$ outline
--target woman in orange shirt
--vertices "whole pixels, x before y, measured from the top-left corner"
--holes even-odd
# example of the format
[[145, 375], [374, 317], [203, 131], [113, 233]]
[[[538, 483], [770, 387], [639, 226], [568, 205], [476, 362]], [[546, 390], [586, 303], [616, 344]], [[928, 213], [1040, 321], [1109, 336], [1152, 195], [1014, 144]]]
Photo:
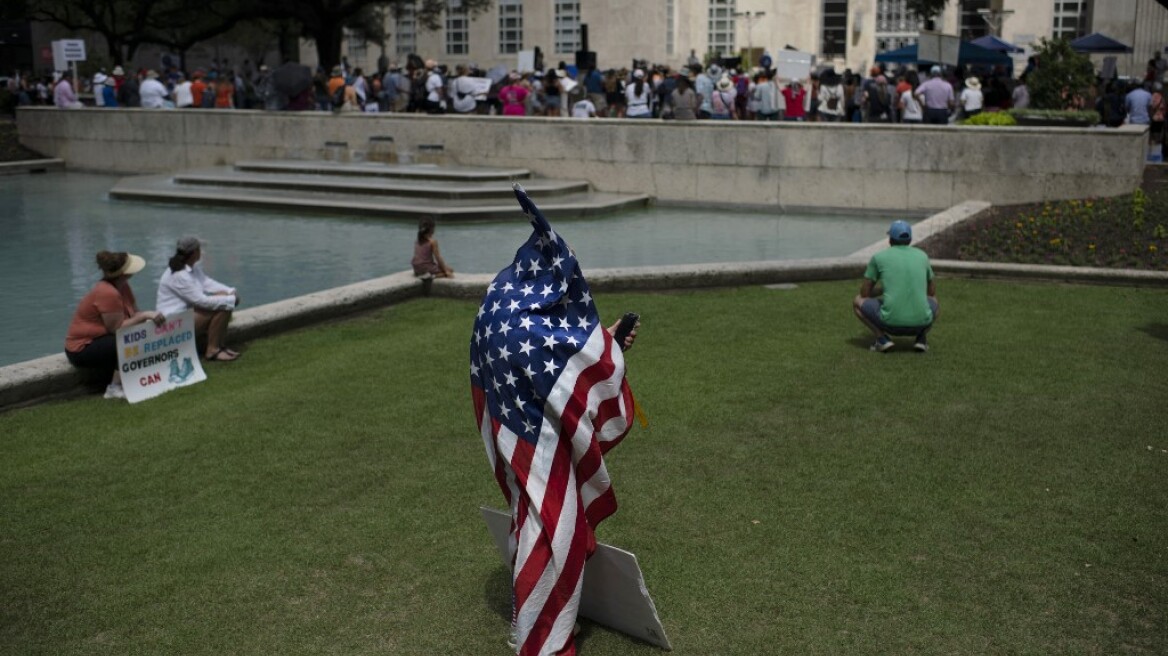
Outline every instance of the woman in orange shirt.
[[65, 354], [70, 363], [81, 368], [112, 371], [112, 380], [105, 391], [105, 398], [125, 398], [118, 369], [115, 333], [120, 328], [151, 321], [159, 325], [166, 318], [156, 311], [139, 311], [128, 279], [146, 265], [140, 256], [122, 252], [100, 251], [95, 259], [104, 276], [81, 300], [70, 323], [65, 342]]

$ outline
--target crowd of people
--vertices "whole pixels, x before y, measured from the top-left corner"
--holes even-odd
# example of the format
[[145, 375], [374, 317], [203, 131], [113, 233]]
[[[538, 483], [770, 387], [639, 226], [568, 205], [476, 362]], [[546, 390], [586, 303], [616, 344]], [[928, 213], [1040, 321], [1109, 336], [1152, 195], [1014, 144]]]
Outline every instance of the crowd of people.
[[[472, 65], [446, 66], [411, 54], [404, 65], [381, 61], [378, 70], [367, 72], [344, 61], [327, 72], [319, 67], [302, 90], [291, 96], [280, 93], [267, 66], [197, 70], [189, 75], [172, 68], [161, 73], [143, 68], [129, 75], [119, 66], [108, 75], [102, 70], [83, 82], [96, 106], [112, 107], [252, 109], [353, 112], [411, 112], [524, 116], [570, 116], [580, 118], [637, 118], [882, 123], [950, 123], [988, 111], [1026, 108], [1031, 104], [1027, 78], [1038, 63], [1032, 59], [1021, 76], [1015, 78], [1002, 68], [967, 70], [963, 67], [933, 67], [927, 72], [904, 66], [894, 71], [875, 65], [865, 75], [826, 68], [802, 78], [781, 79], [767, 57], [750, 71], [702, 63], [693, 58], [681, 69], [645, 63], [631, 68], [577, 71], [563, 62], [545, 71], [484, 71]], [[1064, 94], [1063, 109], [1096, 109], [1105, 125], [1148, 124], [1161, 135], [1165, 108], [1161, 68], [1152, 60], [1145, 80], [1102, 80], [1084, 92]], [[65, 108], [81, 107], [75, 83], [63, 75], [58, 80], [17, 78], [19, 104], [52, 104]]]

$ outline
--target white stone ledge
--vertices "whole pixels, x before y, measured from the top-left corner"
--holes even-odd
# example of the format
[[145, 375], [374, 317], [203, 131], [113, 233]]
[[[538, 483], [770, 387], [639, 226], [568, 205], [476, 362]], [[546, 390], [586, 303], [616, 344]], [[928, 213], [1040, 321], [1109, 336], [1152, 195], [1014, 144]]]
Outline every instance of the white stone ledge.
[[[854, 279], [861, 277], [866, 260], [860, 257], [850, 257], [761, 262], [722, 263], [585, 270], [585, 274], [593, 291], [610, 292], [657, 291], [706, 287], [721, 287]], [[252, 340], [386, 306], [422, 295], [422, 283], [408, 271], [235, 312], [228, 336], [236, 342]], [[933, 260], [933, 269], [941, 274], [971, 278], [1048, 281], [1099, 284], [1168, 287], [1168, 272]], [[0, 368], [0, 411], [45, 400], [75, 395], [86, 389], [86, 374], [70, 365], [62, 353]], [[436, 279], [431, 292], [437, 297], [480, 299], [494, 274], [462, 274], [450, 279]]]

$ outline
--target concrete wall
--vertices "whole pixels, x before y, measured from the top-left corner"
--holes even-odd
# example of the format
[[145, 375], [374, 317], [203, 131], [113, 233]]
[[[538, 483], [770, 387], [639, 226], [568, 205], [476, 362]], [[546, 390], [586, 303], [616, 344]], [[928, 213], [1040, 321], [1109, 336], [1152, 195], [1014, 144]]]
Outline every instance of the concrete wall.
[[352, 148], [365, 149], [371, 136], [391, 135], [399, 148], [415, 152], [419, 144], [444, 144], [449, 164], [526, 168], [540, 176], [587, 180], [599, 191], [647, 193], [665, 201], [896, 210], [933, 210], [973, 199], [1002, 204], [1130, 193], [1141, 181], [1146, 153], [1146, 128], [1078, 129], [823, 124], [647, 121], [405, 115], [346, 115], [210, 110], [59, 110], [51, 108], [20, 108], [17, 117], [21, 144], [50, 156], [63, 158], [71, 168], [119, 172], [166, 172], [260, 158], [319, 158], [325, 141], [347, 141]]

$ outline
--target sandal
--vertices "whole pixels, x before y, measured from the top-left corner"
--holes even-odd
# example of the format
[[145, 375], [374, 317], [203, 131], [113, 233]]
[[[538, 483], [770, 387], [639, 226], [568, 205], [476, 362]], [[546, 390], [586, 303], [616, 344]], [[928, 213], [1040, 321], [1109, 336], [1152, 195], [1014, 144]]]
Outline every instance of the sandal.
[[209, 355], [204, 358], [208, 361], [227, 362], [233, 361], [239, 357], [238, 353], [232, 356], [231, 352], [225, 349], [220, 349]]

